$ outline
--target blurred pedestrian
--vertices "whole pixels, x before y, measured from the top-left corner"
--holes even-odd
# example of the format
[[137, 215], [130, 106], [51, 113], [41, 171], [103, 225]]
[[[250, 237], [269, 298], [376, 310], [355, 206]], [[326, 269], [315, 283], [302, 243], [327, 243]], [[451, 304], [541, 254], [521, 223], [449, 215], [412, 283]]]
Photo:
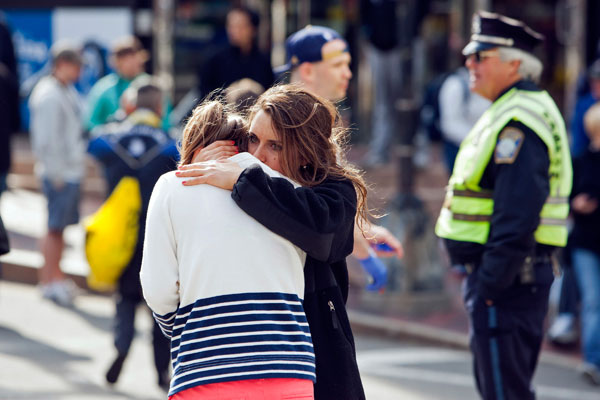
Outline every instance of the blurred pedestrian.
[[597, 59], [588, 69], [587, 74], [589, 85], [589, 91], [580, 96], [576, 103], [572, 118], [571, 127], [571, 151], [574, 157], [581, 155], [587, 148], [590, 141], [589, 136], [585, 130], [584, 121], [584, 116], [588, 109], [600, 99], [600, 59]]
[[115, 119], [114, 115], [119, 108], [119, 103], [121, 96], [135, 78], [144, 74], [144, 66], [149, 57], [148, 53], [142, 46], [141, 42], [135, 37], [129, 35], [118, 40], [114, 45], [111, 51], [111, 62], [115, 68], [115, 72], [105, 76], [96, 82], [90, 91], [87, 100], [87, 110], [85, 118], [86, 129], [90, 131], [97, 126], [111, 121]]
[[333, 104], [299, 85], [280, 85], [267, 90], [257, 101], [250, 114], [249, 152], [273, 169], [303, 186], [296, 188], [285, 179], [268, 177], [260, 168], [254, 167], [243, 169], [233, 162], [224, 161], [183, 166], [179, 176], [186, 177], [185, 185], [205, 183], [233, 191], [231, 196], [241, 209], [273, 232], [289, 240], [307, 253], [304, 269], [304, 306], [312, 337], [316, 359], [317, 381], [315, 385], [315, 399], [339, 399], [352, 400], [365, 398], [358, 369], [353, 338], [345, 307], [348, 291], [348, 276], [346, 260], [353, 247], [353, 226], [358, 212], [358, 221], [367, 221], [366, 187], [358, 171], [344, 160], [341, 145], [346, 131], [336, 126], [337, 112]]
[[[171, 341], [175, 372], [169, 394], [171, 399], [217, 398], [217, 392], [223, 397], [225, 392], [233, 398], [261, 399], [266, 398], [295, 398], [312, 399], [315, 375], [314, 356], [309, 328], [302, 305], [304, 280], [303, 271], [306, 254], [290, 242], [276, 235], [237, 206], [229, 191], [205, 185], [185, 188], [175, 174], [169, 173], [161, 177], [154, 190], [149, 207], [143, 261], [140, 276], [145, 297], [162, 329]], [[248, 137], [245, 120], [232, 112], [220, 101], [206, 101], [195, 109], [184, 130], [181, 148], [181, 165], [189, 165], [198, 151], [216, 140], [231, 140], [244, 150]], [[283, 177], [245, 151], [229, 159], [241, 168], [253, 167], [263, 170], [267, 178]]]
[[346, 41], [334, 30], [327, 27], [310, 25], [289, 36], [286, 42], [286, 64], [275, 69], [278, 74], [289, 73], [289, 79], [291, 83], [299, 83], [312, 92], [333, 102], [337, 102], [345, 98], [352, 74], [350, 67], [351, 57]]
[[19, 86], [17, 74], [17, 65], [10, 31], [0, 14], [0, 110], [4, 110], [0, 114], [0, 196], [7, 187], [6, 181], [8, 172], [11, 166], [11, 135], [18, 131], [20, 125], [19, 104]]
[[588, 379], [593, 385], [600, 385], [600, 233], [598, 229], [600, 225], [600, 183], [598, 179], [600, 172], [600, 103], [596, 103], [584, 114], [584, 127], [589, 136], [590, 143], [587, 149], [578, 157], [574, 159], [574, 174], [571, 207], [574, 223], [570, 239], [572, 258], [572, 263], [581, 294], [581, 316], [583, 357], [584, 363], [581, 370], [584, 377]]
[[270, 87], [273, 83], [274, 79], [269, 55], [261, 52], [258, 47], [256, 40], [259, 26], [259, 15], [252, 9], [241, 6], [233, 7], [227, 14], [226, 25], [228, 43], [225, 47], [220, 49], [207, 60], [200, 70], [199, 79], [200, 93], [201, 99], [217, 89], [222, 89], [243, 78], [248, 78], [257, 82], [265, 88]]
[[[139, 275], [142, 259], [143, 242], [147, 210], [150, 197], [155, 184], [160, 176], [176, 168], [177, 152], [175, 142], [161, 128], [161, 115], [163, 108], [163, 96], [161, 88], [147, 75], [136, 79], [127, 90], [135, 106], [123, 121], [100, 126], [92, 132], [94, 136], [89, 144], [88, 151], [102, 164], [110, 193], [114, 190], [121, 179], [126, 176], [135, 177], [139, 182], [142, 206], [137, 223], [139, 224], [138, 238], [134, 254], [118, 281], [116, 303], [114, 342], [117, 354], [106, 374], [106, 381], [112, 384], [118, 380], [123, 364], [128, 354], [135, 332], [135, 316], [137, 307], [143, 299]], [[167, 390], [169, 385], [169, 341], [162, 333], [158, 325], [153, 323], [153, 338], [154, 362], [158, 377], [158, 385]]]
[[36, 85], [29, 99], [30, 119], [30, 130], [32, 149], [37, 161], [35, 170], [42, 182], [42, 188], [48, 202], [48, 230], [43, 240], [42, 247], [44, 263], [39, 272], [39, 280], [42, 296], [64, 306], [72, 306], [75, 289], [74, 283], [66, 278], [59, 265], [63, 253], [64, 245], [63, 231], [66, 226], [78, 223], [79, 217], [80, 185], [85, 173], [85, 143], [82, 134], [80, 98], [73, 85], [79, 77], [81, 62], [79, 49], [61, 41], [51, 47], [52, 73], [42, 78]]
[[367, 57], [372, 74], [373, 90], [373, 107], [371, 129], [371, 138], [369, 144], [369, 151], [366, 156], [365, 164], [371, 168], [387, 164], [390, 159], [390, 149], [398, 132], [395, 104], [398, 97], [402, 78], [402, 56], [398, 38], [398, 19], [396, 12], [399, 0], [361, 0], [361, 15], [368, 40]]
[[226, 103], [234, 107], [234, 109], [243, 115], [245, 115], [250, 107], [254, 104], [257, 99], [265, 90], [265, 88], [257, 82], [248, 78], [244, 78], [233, 83], [226, 88], [224, 92]]
[[556, 314], [547, 331], [547, 338], [553, 345], [563, 347], [572, 347], [577, 346], [580, 337], [580, 333], [578, 327], [578, 319], [580, 308], [580, 293], [577, 282], [575, 270], [572, 265], [571, 244], [572, 240], [569, 238], [567, 245], [562, 252], [559, 258], [562, 272], [560, 279], [556, 281], [560, 286], [557, 302]]
[[470, 75], [470, 89], [493, 102], [461, 144], [436, 229], [438, 236], [444, 238], [453, 264], [464, 264], [468, 273], [465, 284], [464, 298], [470, 319], [470, 344], [474, 359], [474, 371], [478, 390], [483, 399], [535, 399], [535, 394], [531, 384], [541, 346], [550, 287], [554, 278], [555, 248], [565, 246], [567, 239], [568, 198], [572, 182], [572, 168], [565, 125], [559, 110], [549, 94], [537, 86], [543, 66], [533, 54], [534, 47], [543, 41], [543, 37], [520, 21], [497, 14], [481, 11], [474, 15], [471, 40], [463, 50]]
[[[577, 329], [577, 320], [581, 296], [575, 275], [576, 271], [568, 265], [572, 260], [572, 255], [567, 255], [568, 260], [564, 265], [559, 294], [558, 314], [548, 329], [548, 338], [554, 344], [561, 346], [572, 346], [577, 344], [579, 333]], [[597, 59], [588, 69], [583, 80], [586, 84], [577, 91], [578, 97], [571, 121], [571, 136], [570, 147], [573, 158], [578, 158], [588, 151], [590, 142], [589, 135], [584, 126], [584, 115], [600, 98], [600, 59]]]

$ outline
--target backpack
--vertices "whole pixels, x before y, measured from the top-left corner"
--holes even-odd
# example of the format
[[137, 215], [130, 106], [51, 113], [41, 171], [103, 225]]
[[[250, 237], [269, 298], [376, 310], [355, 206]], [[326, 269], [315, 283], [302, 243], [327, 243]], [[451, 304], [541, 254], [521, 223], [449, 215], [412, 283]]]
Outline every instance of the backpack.
[[139, 216], [141, 208], [141, 196], [139, 182], [135, 177], [126, 176], [121, 179], [108, 198], [95, 213], [85, 220], [85, 253], [90, 269], [87, 279], [88, 286], [92, 289], [99, 291], [109, 291], [114, 289], [119, 278], [131, 260], [135, 251], [138, 239], [139, 221]]
[[[447, 78], [452, 75], [458, 73], [459, 69], [443, 73], [435, 77], [425, 88], [423, 103], [420, 112], [420, 125], [428, 137], [432, 141], [440, 141], [443, 139], [443, 135], [440, 125], [440, 111], [439, 96], [442, 87]], [[470, 95], [470, 90], [468, 84], [461, 79], [463, 86], [462, 101], [467, 102]]]

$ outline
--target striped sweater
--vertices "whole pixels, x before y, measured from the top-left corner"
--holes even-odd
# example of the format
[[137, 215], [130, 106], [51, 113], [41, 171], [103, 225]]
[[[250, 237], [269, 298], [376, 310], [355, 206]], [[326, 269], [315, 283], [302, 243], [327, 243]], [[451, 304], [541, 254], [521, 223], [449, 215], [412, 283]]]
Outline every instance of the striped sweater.
[[[231, 198], [231, 192], [206, 185], [184, 187], [174, 173], [167, 173], [157, 182], [149, 205], [142, 267], [140, 275], [144, 296], [162, 330], [171, 340], [171, 354], [174, 374], [168, 395], [196, 386], [210, 383], [262, 378], [295, 378], [315, 380], [315, 364], [313, 347], [302, 303], [304, 288], [303, 267], [306, 254], [286, 240], [270, 231], [239, 209]], [[246, 152], [232, 157], [243, 167], [259, 162]], [[272, 177], [278, 174], [263, 166]]]

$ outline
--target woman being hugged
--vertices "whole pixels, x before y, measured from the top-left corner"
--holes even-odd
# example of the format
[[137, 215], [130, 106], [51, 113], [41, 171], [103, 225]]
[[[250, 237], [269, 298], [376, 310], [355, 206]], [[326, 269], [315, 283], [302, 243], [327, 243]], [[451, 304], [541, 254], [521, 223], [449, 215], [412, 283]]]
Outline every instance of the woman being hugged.
[[[232, 199], [229, 191], [207, 185], [185, 188], [171, 171], [162, 176], [156, 184], [149, 204], [142, 266], [140, 275], [144, 296], [163, 332], [170, 338], [173, 373], [169, 392], [170, 400], [199, 398], [209, 400], [237, 398], [252, 399], [313, 399], [313, 383], [315, 379], [314, 353], [309, 328], [302, 304], [304, 288], [303, 267], [307, 255], [290, 242], [269, 230], [241, 210]], [[228, 139], [242, 146], [247, 138], [244, 119], [232, 114], [219, 101], [210, 101], [196, 108], [184, 130], [181, 148], [181, 165], [187, 165], [196, 154], [216, 140]], [[246, 152], [230, 157], [230, 163], [238, 168], [253, 166], [264, 172], [265, 176], [281, 179], [294, 187], [292, 183]]]
[[269, 177], [257, 166], [242, 168], [229, 160], [183, 166], [177, 176], [186, 177], [184, 185], [208, 184], [232, 191], [231, 196], [241, 209], [273, 232], [289, 240], [308, 254], [304, 268], [305, 287], [304, 307], [310, 328], [316, 357], [317, 377], [315, 388], [315, 399], [365, 399], [356, 361], [354, 342], [345, 307], [349, 282], [345, 258], [352, 252], [354, 220], [367, 221], [366, 186], [359, 173], [344, 160], [341, 145], [345, 136], [345, 130], [336, 127], [337, 111], [332, 103], [296, 85], [280, 85], [272, 88], [260, 96], [250, 113], [249, 142], [248, 151], [265, 164], [301, 185], [295, 188], [287, 179]]

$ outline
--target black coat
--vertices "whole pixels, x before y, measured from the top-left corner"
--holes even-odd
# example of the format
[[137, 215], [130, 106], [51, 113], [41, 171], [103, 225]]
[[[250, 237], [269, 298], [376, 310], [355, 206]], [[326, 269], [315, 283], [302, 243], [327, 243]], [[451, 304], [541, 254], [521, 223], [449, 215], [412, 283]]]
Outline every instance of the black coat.
[[211, 58], [209, 58], [201, 70], [199, 75], [201, 97], [204, 97], [216, 89], [222, 88], [226, 88], [231, 84], [243, 78], [249, 78], [261, 84], [266, 91], [274, 82], [274, 77], [269, 56], [262, 54], [256, 47], [247, 55], [241, 53], [239, 48], [229, 45], [214, 54]]
[[317, 380], [315, 387], [315, 399], [326, 400], [338, 399], [357, 400], [365, 398], [356, 361], [355, 345], [345, 306], [348, 294], [349, 279], [345, 258], [352, 253], [353, 245], [353, 231], [356, 212], [356, 194], [351, 181], [330, 179], [312, 188], [295, 188], [285, 179], [268, 177], [258, 166], [244, 170], [234, 187], [232, 197], [243, 210], [273, 232], [289, 240], [306, 252], [304, 309], [308, 320], [315, 351]]

